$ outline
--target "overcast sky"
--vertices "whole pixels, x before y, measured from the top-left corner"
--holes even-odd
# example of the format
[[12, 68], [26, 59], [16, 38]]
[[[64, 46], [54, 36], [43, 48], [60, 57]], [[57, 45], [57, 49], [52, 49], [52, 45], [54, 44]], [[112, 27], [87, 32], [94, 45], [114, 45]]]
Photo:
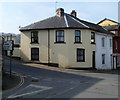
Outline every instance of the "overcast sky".
[[56, 15], [55, 10], [60, 7], [64, 8], [64, 9], [66, 13], [70, 13], [72, 10], [76, 10], [77, 14], [77, 17], [81, 19], [95, 23], [97, 23], [103, 19], [106, 18], [108, 18], [115, 21], [118, 21], [118, 2], [77, 2], [64, 2], [64, 0], [59, 1], [57, 0], [55, 0], [59, 2], [55, 3], [56, 2], [1, 2], [0, 5], [0, 32], [11, 33], [16, 33], [16, 34], [20, 33], [19, 30], [19, 26], [21, 26], [22, 27], [38, 21], [42, 20], [46, 18], [51, 17]]

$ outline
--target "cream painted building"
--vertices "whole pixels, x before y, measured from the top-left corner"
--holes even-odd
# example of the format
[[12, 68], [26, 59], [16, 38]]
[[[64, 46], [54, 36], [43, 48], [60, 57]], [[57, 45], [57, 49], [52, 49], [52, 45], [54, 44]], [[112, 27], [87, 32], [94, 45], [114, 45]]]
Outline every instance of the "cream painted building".
[[55, 12], [57, 12], [56, 16], [34, 23], [25, 27], [23, 27], [20, 29], [21, 33], [21, 59], [27, 62], [32, 62], [51, 63], [58, 64], [60, 68], [61, 67], [68, 68], [72, 67], [79, 68], [95, 68], [95, 50], [96, 52], [95, 36], [96, 32], [100, 32], [103, 34], [108, 32], [98, 25], [88, 22], [81, 20], [77, 18], [77, 13], [74, 11], [71, 12], [71, 14], [64, 13], [64, 9], [60, 8]]
[[120, 25], [120, 23], [117, 22], [106, 18], [102, 20], [98, 23], [98, 25], [103, 26], [107, 26], [116, 25]]

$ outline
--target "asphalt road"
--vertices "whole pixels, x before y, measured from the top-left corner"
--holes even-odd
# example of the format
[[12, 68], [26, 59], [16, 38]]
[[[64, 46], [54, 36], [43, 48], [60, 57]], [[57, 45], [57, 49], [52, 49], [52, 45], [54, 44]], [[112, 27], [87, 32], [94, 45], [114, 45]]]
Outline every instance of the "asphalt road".
[[[76, 70], [78, 71], [72, 70], [68, 70], [64, 69], [62, 70], [51, 68], [45, 67], [39, 64], [35, 64], [29, 63], [26, 64], [18, 61], [12, 61], [12, 70], [20, 74], [21, 74], [24, 79], [24, 84], [22, 84], [22, 86], [11, 91], [3, 94], [3, 98], [41, 98], [45, 99], [50, 98], [118, 98], [118, 87], [120, 84], [119, 82], [118, 84], [118, 72], [100, 73], [86, 71]], [[7, 59], [5, 62], [5, 68], [9, 70], [9, 62]]]

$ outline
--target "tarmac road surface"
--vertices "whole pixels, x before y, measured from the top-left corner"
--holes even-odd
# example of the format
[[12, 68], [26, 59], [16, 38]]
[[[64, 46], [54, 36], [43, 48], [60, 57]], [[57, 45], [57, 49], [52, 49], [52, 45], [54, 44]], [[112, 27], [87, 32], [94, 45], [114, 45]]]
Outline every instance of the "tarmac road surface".
[[[21, 74], [24, 79], [24, 82], [21, 87], [15, 89], [9, 92], [3, 94], [3, 98], [45, 98], [43, 99], [52, 98], [118, 98], [118, 88], [120, 85], [120, 83], [118, 83], [118, 74], [117, 72], [113, 72], [99, 73], [90, 71], [78, 70], [66, 69], [62, 69], [50, 67], [48, 67], [44, 65], [29, 63], [23, 63], [20, 61], [13, 60], [12, 63], [12, 70], [20, 74]], [[9, 61], [7, 60], [5, 60], [5, 68], [8, 69], [9, 69]]]

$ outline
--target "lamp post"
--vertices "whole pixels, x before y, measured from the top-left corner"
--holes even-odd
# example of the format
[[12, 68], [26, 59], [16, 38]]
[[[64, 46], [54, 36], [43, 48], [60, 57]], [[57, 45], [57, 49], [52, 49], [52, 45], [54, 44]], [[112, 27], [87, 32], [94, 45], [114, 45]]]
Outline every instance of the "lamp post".
[[2, 33], [2, 73], [4, 73], [4, 51], [3, 47], [4, 41], [4, 33]]
[[[14, 51], [10, 50], [10, 78], [12, 75], [12, 64], [11, 66], [12, 62], [11, 58], [12, 56], [12, 52]], [[10, 36], [10, 41], [12, 41], [12, 33]], [[13, 44], [12, 43], [12, 45], [13, 45]]]

